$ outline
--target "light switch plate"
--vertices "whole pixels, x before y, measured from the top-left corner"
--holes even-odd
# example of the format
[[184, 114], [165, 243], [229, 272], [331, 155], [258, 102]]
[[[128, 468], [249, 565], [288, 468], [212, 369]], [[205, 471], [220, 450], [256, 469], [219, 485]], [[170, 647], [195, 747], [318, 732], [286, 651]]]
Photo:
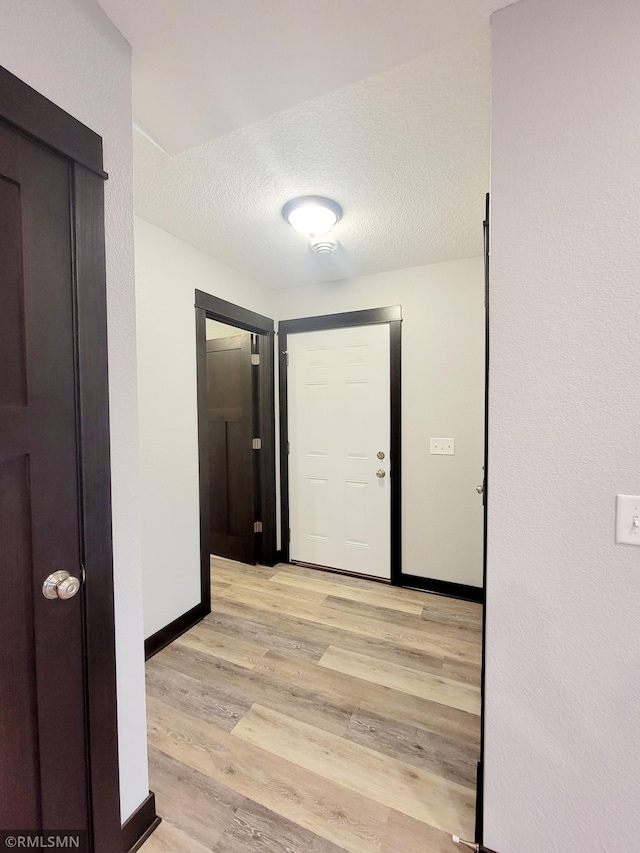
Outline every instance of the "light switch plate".
[[[640, 545], [640, 496], [616, 495], [616, 542], [628, 544]], [[634, 519], [638, 520], [634, 523]]]
[[430, 455], [455, 455], [455, 439], [451, 438], [430, 438]]

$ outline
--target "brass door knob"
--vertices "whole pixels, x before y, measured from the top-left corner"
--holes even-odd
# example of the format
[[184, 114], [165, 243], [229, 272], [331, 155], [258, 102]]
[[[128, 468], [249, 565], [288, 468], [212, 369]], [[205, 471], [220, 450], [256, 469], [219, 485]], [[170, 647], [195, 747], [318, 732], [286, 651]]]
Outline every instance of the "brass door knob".
[[80, 589], [81, 583], [79, 579], [72, 576], [66, 570], [60, 570], [48, 576], [44, 582], [42, 589], [44, 597], [51, 600], [56, 599], [66, 600], [75, 596]]

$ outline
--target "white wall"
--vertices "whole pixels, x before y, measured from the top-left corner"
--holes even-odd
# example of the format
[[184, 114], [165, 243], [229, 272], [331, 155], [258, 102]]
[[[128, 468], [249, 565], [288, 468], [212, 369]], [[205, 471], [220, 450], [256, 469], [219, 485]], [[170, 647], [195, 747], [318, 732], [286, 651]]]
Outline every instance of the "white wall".
[[142, 484], [142, 530], [145, 636], [149, 636], [195, 606], [200, 601], [200, 555], [195, 326], [194, 293], [198, 289], [269, 317], [273, 316], [274, 292], [144, 220], [136, 218], [136, 297], [137, 303], [139, 407]]
[[491, 388], [485, 833], [486, 845], [503, 853], [566, 853], [570, 851], [633, 851], [640, 837], [640, 549], [614, 543], [614, 494], [640, 494], [638, 463], [640, 412], [640, 179], [640, 4], [635, 0], [524, 0], [493, 16]]
[[0, 64], [104, 137], [105, 168], [111, 176], [106, 184], [106, 238], [113, 502], [113, 518], [121, 801], [122, 819], [126, 819], [148, 794], [144, 692], [139, 506], [134, 295], [132, 171], [131, 59], [128, 45], [94, 0], [39, 0], [36, 4], [19, 0], [3, 0], [0, 33]]
[[[403, 532], [403, 570], [409, 574], [478, 586], [482, 586], [483, 515], [481, 498], [474, 489], [483, 480], [484, 428], [484, 283], [482, 258], [471, 259], [394, 271], [339, 282], [278, 292], [278, 319], [286, 319], [401, 304], [403, 309], [402, 352]], [[456, 438], [455, 456], [430, 456], [429, 437]]]

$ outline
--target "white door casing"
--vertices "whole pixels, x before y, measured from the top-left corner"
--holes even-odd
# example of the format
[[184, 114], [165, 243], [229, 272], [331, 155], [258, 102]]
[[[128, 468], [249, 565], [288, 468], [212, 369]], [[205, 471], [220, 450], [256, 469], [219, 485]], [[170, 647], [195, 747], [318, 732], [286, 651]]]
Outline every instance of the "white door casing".
[[[390, 418], [390, 331], [388, 323], [292, 334], [288, 335], [288, 401], [290, 540], [290, 559], [390, 580], [391, 551]], [[377, 477], [376, 471], [384, 471], [384, 478]]]

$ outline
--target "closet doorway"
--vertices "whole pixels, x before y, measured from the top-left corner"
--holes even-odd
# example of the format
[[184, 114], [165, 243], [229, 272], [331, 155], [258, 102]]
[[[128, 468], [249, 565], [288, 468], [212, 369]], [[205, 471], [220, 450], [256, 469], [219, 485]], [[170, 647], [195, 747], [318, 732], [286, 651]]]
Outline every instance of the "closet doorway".
[[203, 600], [210, 595], [210, 559], [212, 555], [250, 564], [274, 565], [276, 557], [275, 500], [274, 395], [273, 367], [274, 325], [271, 319], [196, 290], [196, 311], [201, 562]]

